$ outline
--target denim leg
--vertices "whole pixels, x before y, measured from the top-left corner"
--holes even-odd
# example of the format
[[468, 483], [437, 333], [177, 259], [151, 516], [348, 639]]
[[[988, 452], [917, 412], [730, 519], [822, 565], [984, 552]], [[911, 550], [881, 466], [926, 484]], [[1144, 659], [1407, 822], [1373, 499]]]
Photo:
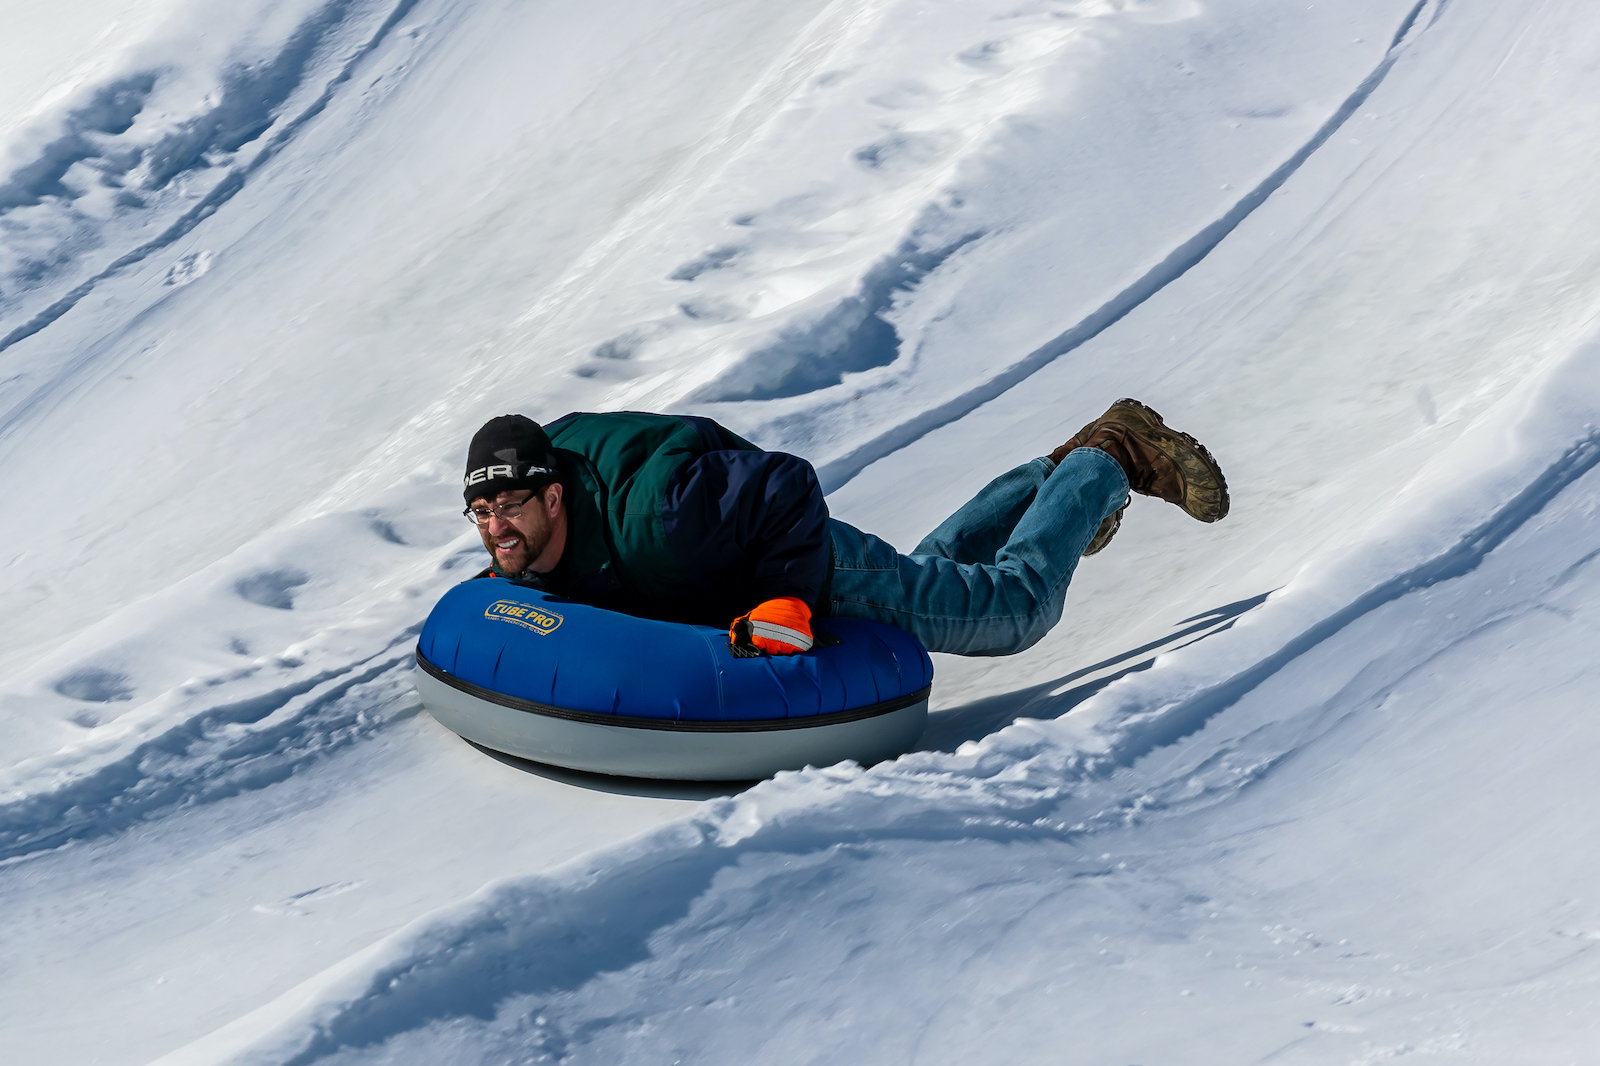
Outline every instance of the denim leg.
[[[962, 562], [943, 554], [921, 552], [903, 556], [881, 539], [830, 519], [835, 564], [827, 604], [834, 615], [868, 618], [893, 624], [917, 636], [930, 650], [967, 655], [1004, 655], [1029, 648], [1060, 620], [1068, 584], [1082, 553], [1101, 521], [1128, 500], [1128, 479], [1117, 462], [1099, 449], [1077, 449], [1068, 456], [1045, 476], [991, 562]], [[919, 546], [953, 550], [970, 557], [982, 550], [985, 535], [979, 528], [981, 493]], [[984, 506], [1024, 495], [1014, 483]], [[1005, 506], [988, 510], [996, 524], [1005, 521]]]
[[942, 556], [959, 563], [993, 564], [998, 552], [1005, 544], [1055, 466], [1049, 458], [1039, 458], [1010, 470], [992, 481], [919, 543], [910, 554]]

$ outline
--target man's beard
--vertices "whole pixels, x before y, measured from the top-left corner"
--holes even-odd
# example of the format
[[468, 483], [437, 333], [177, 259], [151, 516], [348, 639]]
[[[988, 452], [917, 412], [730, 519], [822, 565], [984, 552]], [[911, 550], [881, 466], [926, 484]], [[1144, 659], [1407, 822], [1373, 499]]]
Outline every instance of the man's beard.
[[[491, 536], [487, 529], [482, 530], [483, 541], [493, 557], [496, 569], [502, 574], [511, 575], [522, 574], [549, 543], [552, 530], [548, 515], [528, 509], [523, 512], [524, 519], [532, 518], [532, 529], [526, 532], [514, 525], [499, 536]], [[508, 549], [499, 548], [499, 544], [514, 537], [519, 542]]]

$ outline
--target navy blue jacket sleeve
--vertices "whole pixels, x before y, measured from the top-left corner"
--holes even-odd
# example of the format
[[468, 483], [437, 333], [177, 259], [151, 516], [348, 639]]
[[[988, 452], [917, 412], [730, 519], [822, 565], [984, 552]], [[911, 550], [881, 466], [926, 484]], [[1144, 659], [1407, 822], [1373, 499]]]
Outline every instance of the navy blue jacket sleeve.
[[830, 548], [827, 505], [811, 464], [787, 453], [742, 450], [708, 451], [685, 465], [664, 497], [662, 512], [668, 544], [696, 582], [721, 591], [728, 600], [747, 600], [740, 612], [773, 597], [796, 596], [813, 608], [828, 566]]

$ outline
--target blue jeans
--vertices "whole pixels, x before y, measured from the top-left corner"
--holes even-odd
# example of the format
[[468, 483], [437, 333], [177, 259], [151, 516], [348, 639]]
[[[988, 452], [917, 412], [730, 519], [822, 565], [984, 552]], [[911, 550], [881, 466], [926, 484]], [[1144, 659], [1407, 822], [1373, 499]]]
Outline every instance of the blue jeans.
[[1047, 458], [1035, 459], [996, 478], [905, 556], [877, 537], [830, 518], [833, 564], [825, 611], [834, 615], [865, 618], [892, 624], [918, 637], [929, 650], [964, 655], [1006, 655], [1031, 647], [1060, 620], [1067, 588], [1078, 561], [1101, 522], [1128, 500], [1129, 482], [1121, 467], [1107, 452], [1082, 447], [1069, 453], [1058, 467]]

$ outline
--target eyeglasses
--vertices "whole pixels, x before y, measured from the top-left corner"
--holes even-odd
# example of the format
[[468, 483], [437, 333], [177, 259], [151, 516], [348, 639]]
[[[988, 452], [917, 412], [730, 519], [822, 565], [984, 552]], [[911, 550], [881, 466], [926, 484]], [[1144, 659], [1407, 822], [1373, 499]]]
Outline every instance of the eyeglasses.
[[468, 507], [462, 513], [477, 526], [487, 526], [493, 517], [497, 515], [503, 520], [508, 521], [518, 518], [525, 507], [541, 494], [534, 490], [523, 501], [512, 503], [496, 504], [489, 507]]

